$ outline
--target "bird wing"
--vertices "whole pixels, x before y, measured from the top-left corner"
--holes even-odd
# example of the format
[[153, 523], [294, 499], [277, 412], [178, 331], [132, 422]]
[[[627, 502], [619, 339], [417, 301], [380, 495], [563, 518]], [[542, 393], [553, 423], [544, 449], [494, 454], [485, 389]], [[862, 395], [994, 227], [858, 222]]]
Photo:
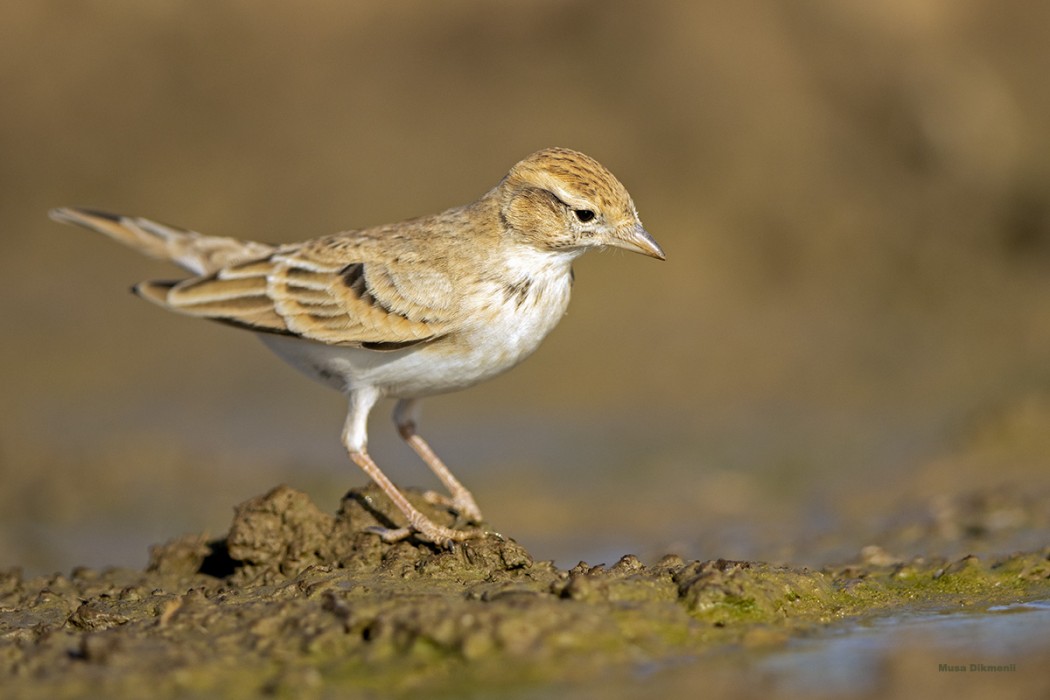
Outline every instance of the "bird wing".
[[329, 344], [384, 350], [397, 349], [436, 339], [450, 331], [453, 288], [449, 277], [430, 265], [416, 266], [412, 250], [392, 259], [370, 238], [344, 234], [301, 244], [282, 247], [259, 259], [231, 264], [207, 275], [176, 282], [146, 282], [135, 288], [142, 297], [180, 313], [216, 320], [256, 331], [296, 336]]

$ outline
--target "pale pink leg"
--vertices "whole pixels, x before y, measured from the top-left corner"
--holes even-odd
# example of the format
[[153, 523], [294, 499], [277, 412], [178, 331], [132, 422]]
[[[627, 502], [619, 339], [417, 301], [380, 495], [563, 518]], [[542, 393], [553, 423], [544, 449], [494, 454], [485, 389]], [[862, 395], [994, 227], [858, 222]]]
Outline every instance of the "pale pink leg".
[[351, 394], [349, 410], [342, 437], [351, 459], [379, 486], [408, 521], [408, 526], [396, 529], [373, 528], [385, 542], [395, 542], [414, 534], [422, 539], [447, 548], [451, 543], [482, 535], [478, 530], [455, 530], [437, 525], [415, 508], [380, 469], [366, 451], [367, 436], [366, 429], [368, 413], [379, 396], [374, 392], [359, 391]]
[[409, 444], [440, 480], [449, 492], [450, 498], [429, 491], [426, 495], [428, 501], [450, 507], [469, 521], [477, 523], [482, 522], [482, 515], [470, 491], [463, 486], [434, 452], [423, 438], [416, 433], [417, 417], [419, 401], [415, 399], [402, 399], [396, 404], [394, 412], [394, 421], [402, 438]]

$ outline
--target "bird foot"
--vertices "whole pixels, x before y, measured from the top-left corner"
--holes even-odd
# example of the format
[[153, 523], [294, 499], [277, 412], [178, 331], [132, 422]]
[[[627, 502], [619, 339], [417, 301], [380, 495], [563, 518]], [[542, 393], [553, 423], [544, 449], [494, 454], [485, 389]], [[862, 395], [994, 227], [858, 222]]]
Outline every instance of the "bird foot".
[[458, 530], [440, 526], [426, 519], [422, 520], [411, 525], [399, 528], [388, 528], [377, 526], [367, 528], [367, 531], [377, 535], [386, 543], [395, 543], [413, 537], [445, 549], [452, 549], [455, 543], [478, 537], [484, 537], [485, 533], [478, 529], [470, 529]]

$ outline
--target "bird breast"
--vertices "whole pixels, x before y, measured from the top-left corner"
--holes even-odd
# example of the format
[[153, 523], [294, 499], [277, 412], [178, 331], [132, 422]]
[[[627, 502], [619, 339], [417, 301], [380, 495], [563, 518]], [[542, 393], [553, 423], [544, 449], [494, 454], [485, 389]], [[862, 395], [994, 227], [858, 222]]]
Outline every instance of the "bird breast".
[[514, 259], [500, 267], [500, 275], [479, 274], [476, 292], [463, 296], [476, 300], [471, 307], [463, 309], [463, 319], [453, 331], [428, 343], [398, 350], [381, 352], [362, 348], [329, 345], [277, 335], [260, 335], [261, 339], [278, 355], [309, 376], [346, 393], [365, 387], [377, 388], [382, 395], [398, 398], [415, 398], [462, 389], [506, 371], [530, 355], [564, 315], [568, 305], [572, 283], [571, 256], [546, 254], [544, 259]]

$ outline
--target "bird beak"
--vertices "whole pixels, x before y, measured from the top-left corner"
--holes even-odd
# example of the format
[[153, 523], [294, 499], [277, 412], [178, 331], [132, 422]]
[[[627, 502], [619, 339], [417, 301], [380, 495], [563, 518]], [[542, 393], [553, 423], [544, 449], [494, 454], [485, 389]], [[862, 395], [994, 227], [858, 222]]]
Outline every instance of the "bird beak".
[[633, 229], [625, 234], [618, 232], [607, 240], [606, 244], [649, 256], [662, 260], [666, 259], [665, 255], [660, 246], [640, 224], [636, 224]]

